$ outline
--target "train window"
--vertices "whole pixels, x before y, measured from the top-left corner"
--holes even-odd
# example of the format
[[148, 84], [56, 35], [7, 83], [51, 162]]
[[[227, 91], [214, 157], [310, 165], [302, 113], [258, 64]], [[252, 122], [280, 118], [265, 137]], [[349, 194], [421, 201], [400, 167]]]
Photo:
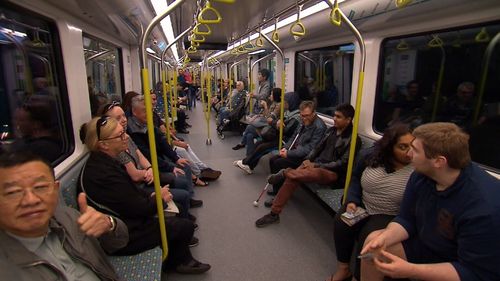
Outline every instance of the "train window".
[[122, 92], [121, 59], [121, 53], [120, 49], [112, 44], [86, 34], [83, 35], [83, 43], [87, 77], [89, 96], [91, 107], [92, 116], [95, 116], [100, 106], [111, 101], [121, 101]]
[[500, 45], [494, 43], [493, 37], [499, 33], [500, 25], [497, 23], [458, 29], [450, 31], [440, 31], [403, 37], [385, 39], [382, 45], [381, 60], [373, 123], [375, 130], [381, 132], [388, 125], [396, 121], [408, 122], [415, 126], [427, 122], [443, 121], [456, 123], [470, 134], [470, 147], [472, 159], [477, 162], [500, 170], [500, 152], [496, 143], [500, 138], [500, 84], [494, 79], [500, 76]]
[[333, 46], [319, 49], [307, 50], [296, 53], [295, 66], [295, 89], [303, 100], [310, 99], [315, 99], [318, 105], [318, 112], [330, 115], [333, 113], [333, 107], [340, 103], [346, 103], [350, 102], [354, 53], [354, 44], [347, 44], [349, 45]]
[[69, 109], [58, 34], [55, 23], [46, 18], [17, 7], [1, 5], [0, 10], [0, 67], [0, 122], [1, 127], [0, 144], [0, 152], [22, 150], [28, 150], [45, 158], [55, 164], [61, 162], [73, 149], [73, 143], [70, 113]]

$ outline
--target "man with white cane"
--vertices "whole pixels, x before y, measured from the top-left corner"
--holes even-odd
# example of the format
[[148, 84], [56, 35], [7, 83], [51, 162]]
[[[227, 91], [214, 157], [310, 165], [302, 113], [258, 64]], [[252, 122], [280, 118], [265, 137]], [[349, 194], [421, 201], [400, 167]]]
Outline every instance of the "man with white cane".
[[[271, 157], [269, 161], [271, 174], [274, 174], [283, 169], [290, 168], [296, 168], [300, 166], [305, 158], [320, 141], [326, 130], [326, 124], [316, 115], [314, 103], [311, 101], [303, 101], [300, 105], [299, 109], [300, 111], [301, 123], [297, 128], [287, 144], [280, 151], [278, 155]], [[276, 195], [281, 187], [281, 183], [273, 184], [272, 195]], [[271, 205], [271, 201], [265, 202], [267, 207]]]
[[[273, 223], [279, 223], [279, 215], [295, 190], [303, 183], [317, 183], [323, 185], [328, 185], [339, 181], [342, 183], [345, 177], [351, 142], [352, 128], [352, 119], [354, 115], [354, 108], [349, 104], [337, 105], [334, 115], [334, 126], [327, 130], [319, 143], [305, 159], [298, 168], [294, 169], [289, 168], [283, 169], [267, 178], [270, 184], [276, 184], [283, 183], [272, 204], [270, 213], [257, 220], [255, 224], [258, 227], [263, 227]], [[358, 139], [356, 149], [359, 149], [361, 143]]]

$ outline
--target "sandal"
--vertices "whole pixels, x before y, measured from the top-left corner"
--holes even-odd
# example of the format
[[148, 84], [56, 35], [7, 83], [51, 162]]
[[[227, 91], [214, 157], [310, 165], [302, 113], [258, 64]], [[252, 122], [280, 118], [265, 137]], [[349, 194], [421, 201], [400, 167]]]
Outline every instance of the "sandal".
[[210, 185], [209, 184], [209, 182], [200, 180], [197, 176], [196, 178], [193, 179], [193, 184], [197, 186], [202, 186], [202, 187]]

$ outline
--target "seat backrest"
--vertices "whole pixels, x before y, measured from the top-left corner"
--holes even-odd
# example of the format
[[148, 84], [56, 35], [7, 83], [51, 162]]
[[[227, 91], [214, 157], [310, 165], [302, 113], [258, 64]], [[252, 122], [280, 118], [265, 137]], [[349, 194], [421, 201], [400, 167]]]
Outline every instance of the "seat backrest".
[[77, 196], [77, 186], [80, 172], [83, 166], [86, 162], [88, 158], [89, 154], [86, 154], [84, 157], [80, 158], [76, 164], [72, 165], [70, 169], [65, 172], [62, 176], [58, 177], [60, 184], [60, 188], [59, 193], [60, 197], [59, 204], [65, 204], [70, 207], [78, 209]]

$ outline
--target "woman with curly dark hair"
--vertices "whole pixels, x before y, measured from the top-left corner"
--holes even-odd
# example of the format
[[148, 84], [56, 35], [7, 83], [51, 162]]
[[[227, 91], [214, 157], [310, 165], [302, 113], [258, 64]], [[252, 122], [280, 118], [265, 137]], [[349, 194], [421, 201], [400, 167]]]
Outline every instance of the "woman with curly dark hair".
[[[352, 273], [348, 267], [356, 240], [358, 246], [355, 252], [357, 257], [368, 234], [375, 230], [382, 229], [398, 214], [401, 202], [407, 182], [413, 170], [410, 164], [410, 158], [407, 153], [414, 138], [408, 125], [401, 123], [397, 123], [385, 130], [382, 138], [375, 143], [374, 147], [361, 152], [352, 176], [346, 203], [337, 213], [334, 220], [334, 236], [337, 258], [337, 269], [335, 273], [329, 280], [350, 280]], [[342, 214], [346, 212], [353, 214], [360, 208], [365, 208], [369, 216], [350, 226], [341, 219]], [[359, 263], [356, 262], [355, 276], [359, 281]]]

